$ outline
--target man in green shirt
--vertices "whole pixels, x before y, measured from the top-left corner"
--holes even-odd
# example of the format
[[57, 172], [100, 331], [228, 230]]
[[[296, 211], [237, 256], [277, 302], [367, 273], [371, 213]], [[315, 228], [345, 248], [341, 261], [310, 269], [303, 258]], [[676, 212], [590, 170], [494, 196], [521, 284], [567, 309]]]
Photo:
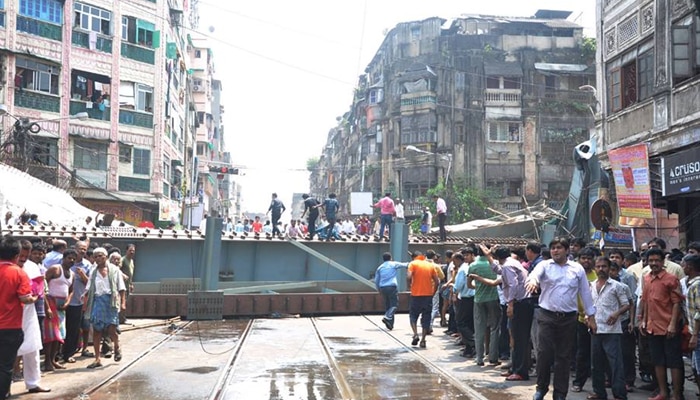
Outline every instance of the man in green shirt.
[[[135, 244], [128, 244], [127, 246], [125, 255], [122, 257], [121, 262], [120, 269], [126, 278], [125, 280], [125, 284], [127, 288], [126, 293], [126, 300], [128, 301], [129, 296], [132, 291], [133, 293], [133, 287], [134, 262], [133, 258], [135, 254]], [[126, 323], [125, 311], [120, 309], [119, 316], [119, 321], [121, 325]]]
[[[500, 364], [498, 357], [499, 353], [498, 342], [500, 327], [501, 310], [499, 302], [498, 292], [496, 287], [490, 286], [470, 278], [469, 285], [475, 288], [474, 309], [474, 320], [476, 355], [476, 364], [480, 366], [484, 366], [484, 354], [485, 350], [484, 341], [487, 330], [490, 332], [489, 354], [489, 364], [495, 366]], [[493, 280], [497, 279], [497, 275], [493, 271], [487, 258], [483, 256], [481, 249], [477, 248], [477, 256], [469, 268], [470, 275], [477, 275], [487, 279]]]

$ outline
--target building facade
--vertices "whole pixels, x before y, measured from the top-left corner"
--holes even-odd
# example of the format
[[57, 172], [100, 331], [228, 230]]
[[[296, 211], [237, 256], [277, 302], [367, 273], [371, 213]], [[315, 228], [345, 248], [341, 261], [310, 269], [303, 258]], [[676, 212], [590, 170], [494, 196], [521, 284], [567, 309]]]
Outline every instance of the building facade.
[[[601, 107], [597, 126], [599, 157], [604, 168], [614, 177], [623, 173], [611, 165], [608, 152], [638, 144], [646, 144], [648, 154], [650, 194], [653, 206], [678, 215], [678, 227], [656, 230], [656, 235], [667, 238], [677, 236], [681, 248], [690, 242], [700, 240], [700, 115], [700, 104], [697, 100], [700, 93], [700, 24], [698, 17], [697, 2], [680, 0], [597, 0], [598, 21], [599, 59], [600, 66], [597, 76], [598, 99]], [[643, 222], [653, 228], [659, 222], [650, 219]], [[610, 200], [617, 202], [614, 192]]]
[[[134, 224], [146, 221], [166, 223], [180, 221], [184, 197], [191, 191], [190, 167], [196, 150], [195, 123], [198, 104], [192, 74], [198, 64], [189, 57], [194, 45], [188, 31], [198, 19], [196, 3], [179, 0], [139, 0], [127, 2], [115, 2], [103, 0], [9, 0], [0, 2], [0, 54], [1, 74], [0, 101], [4, 106], [2, 161], [16, 166], [52, 184], [66, 189], [84, 205]], [[87, 112], [87, 118], [79, 120], [73, 117]], [[23, 154], [15, 149], [27, 149]]]
[[567, 197], [574, 165], [571, 155], [574, 145], [588, 138], [593, 121], [590, 109], [594, 96], [578, 88], [595, 82], [594, 47], [587, 47], [580, 26], [566, 20], [570, 12], [540, 10], [534, 17], [513, 18], [473, 15], [451, 20], [437, 18], [401, 23], [391, 30], [359, 79], [351, 107], [329, 132], [326, 145], [311, 175], [311, 191], [320, 196], [335, 192], [348, 213], [348, 195], [354, 191], [372, 191], [377, 198], [386, 190], [403, 199], [407, 215], [418, 215], [427, 190], [447, 180], [448, 187], [456, 182], [491, 191], [500, 210], [516, 210], [531, 202], [545, 199], [560, 205]]

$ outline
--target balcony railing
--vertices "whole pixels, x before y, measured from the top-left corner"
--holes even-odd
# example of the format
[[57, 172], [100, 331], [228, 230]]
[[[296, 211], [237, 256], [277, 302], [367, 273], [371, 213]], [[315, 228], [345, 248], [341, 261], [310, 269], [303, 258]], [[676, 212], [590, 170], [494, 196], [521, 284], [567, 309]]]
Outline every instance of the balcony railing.
[[23, 32], [62, 42], [62, 26], [54, 24], [18, 15], [17, 18], [17, 30]]
[[151, 64], [155, 64], [155, 50], [139, 46], [124, 42], [122, 42], [121, 47], [121, 55], [124, 57], [135, 60], [141, 62]]
[[485, 106], [510, 106], [519, 107], [521, 104], [521, 89], [485, 89], [484, 98]]
[[105, 107], [105, 111], [100, 111], [99, 108], [93, 105], [91, 108], [87, 108], [88, 104], [93, 104], [92, 102], [88, 102], [77, 100], [71, 100], [69, 110], [70, 115], [74, 115], [80, 112], [87, 112], [90, 119], [101, 120], [106, 121], [110, 121], [110, 107]]
[[44, 93], [24, 90], [15, 90], [14, 105], [20, 107], [29, 108], [44, 111], [59, 113], [60, 111], [60, 99], [58, 96]]
[[401, 95], [400, 104], [400, 110], [403, 112], [412, 112], [422, 110], [435, 110], [437, 103], [437, 97], [434, 91], [424, 91], [422, 92], [407, 93]]
[[153, 127], [153, 115], [150, 113], [146, 113], [132, 110], [124, 109], [119, 109], [119, 123], [129, 125], [142, 127], [150, 129], [154, 128]]
[[[90, 49], [89, 33], [76, 30], [72, 30], [72, 44], [79, 47], [86, 48]], [[96, 39], [95, 49], [107, 53], [112, 53], [112, 39], [98, 35]]]

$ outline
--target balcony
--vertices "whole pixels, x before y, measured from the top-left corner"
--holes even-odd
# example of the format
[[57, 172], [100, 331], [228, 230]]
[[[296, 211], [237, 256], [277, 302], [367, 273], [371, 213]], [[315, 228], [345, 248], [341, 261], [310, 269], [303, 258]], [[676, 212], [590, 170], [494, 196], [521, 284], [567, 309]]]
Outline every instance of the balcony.
[[15, 90], [14, 104], [15, 106], [56, 113], [60, 113], [60, 99], [58, 96], [44, 93], [25, 90]]
[[435, 110], [437, 105], [437, 97], [434, 91], [424, 91], [422, 92], [407, 93], [401, 95], [400, 110], [402, 113], [407, 112], [415, 112], [425, 110]]
[[62, 26], [34, 19], [17, 15], [17, 31], [28, 33], [49, 39], [58, 41], [62, 41]]
[[521, 89], [485, 89], [484, 96], [484, 106], [492, 106], [501, 107], [499, 106], [517, 107], [521, 106]]
[[153, 129], [153, 115], [150, 113], [141, 112], [133, 110], [123, 109], [119, 109], [119, 123], [122, 124], [136, 126], [145, 128], [149, 129]]
[[124, 42], [122, 42], [121, 47], [121, 55], [127, 58], [152, 65], [155, 64], [155, 50], [147, 48]]
[[[70, 106], [69, 110], [70, 115], [74, 115], [80, 112], [87, 112], [89, 118], [92, 119], [106, 121], [110, 121], [110, 107], [106, 107], [104, 111], [100, 111], [99, 108], [94, 106], [92, 102], [88, 102], [77, 100], [70, 100]], [[88, 105], [93, 106], [88, 109]]]
[[[79, 47], [90, 49], [89, 33], [76, 30], [72, 30], [72, 44]], [[112, 39], [98, 35], [95, 45], [95, 49], [105, 53], [112, 53]]]

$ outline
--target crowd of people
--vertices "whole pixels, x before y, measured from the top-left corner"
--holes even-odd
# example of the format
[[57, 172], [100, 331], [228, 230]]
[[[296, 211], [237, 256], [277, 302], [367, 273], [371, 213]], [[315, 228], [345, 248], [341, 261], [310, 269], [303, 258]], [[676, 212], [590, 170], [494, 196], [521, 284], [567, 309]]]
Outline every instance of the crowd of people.
[[[455, 251], [447, 250], [442, 258], [432, 250], [412, 253], [412, 261], [405, 263], [393, 261], [387, 252], [375, 274], [376, 288], [385, 301], [386, 312], [382, 320], [388, 330], [393, 330], [398, 302], [398, 269], [406, 268], [410, 293], [409, 320], [413, 334], [412, 345], [425, 348], [437, 319], [460, 348], [460, 355], [483, 367], [501, 368], [505, 382], [526, 381], [536, 376], [535, 400], [542, 400], [553, 382], [553, 399], [564, 400], [569, 392], [581, 392], [587, 380], [591, 379], [593, 391], [587, 399], [607, 399], [609, 387], [614, 399], [627, 399], [627, 393], [637, 389], [651, 391], [650, 400], [683, 399], [685, 355], [691, 360], [692, 376], [700, 391], [700, 348], [697, 343], [700, 332], [700, 242], [689, 243], [685, 252], [677, 249], [667, 252], [664, 239], [655, 238], [642, 245], [641, 252], [603, 251], [581, 239], [556, 238], [547, 245], [532, 241], [523, 248], [484, 244], [469, 244]], [[635, 388], [637, 372], [642, 383]], [[670, 387], [666, 376], [670, 372]]]
[[[127, 244], [123, 254], [119, 248], [106, 243], [101, 245], [81, 237], [72, 245], [61, 239], [36, 239], [32, 241], [6, 236], [0, 240], [0, 400], [9, 397], [11, 382], [24, 380], [28, 393], [50, 392], [49, 388], [41, 386], [41, 373], [67, 368], [79, 357], [95, 358], [88, 368], [92, 369], [101, 367], [103, 357], [119, 362], [123, 356], [119, 341], [120, 324], [126, 323], [124, 312], [133, 284], [135, 245]], [[92, 352], [88, 342], [92, 331]]]
[[[390, 237], [391, 228], [395, 222], [405, 222], [404, 207], [400, 198], [393, 199], [388, 191], [384, 196], [371, 206], [379, 210], [379, 217], [373, 217], [365, 213], [355, 217], [348, 216], [344, 217], [338, 215], [340, 207], [336, 195], [332, 192], [323, 202], [308, 194], [303, 194], [304, 210], [300, 219], [293, 219], [288, 223], [283, 223], [280, 219], [286, 208], [278, 198], [276, 193], [272, 193], [272, 200], [265, 216], [271, 214], [271, 219], [261, 220], [260, 216], [235, 221], [231, 218], [227, 218], [223, 226], [224, 232], [239, 234], [264, 235], [312, 240], [315, 236], [324, 241], [341, 240], [350, 235], [364, 235], [375, 236], [376, 240]], [[447, 208], [444, 199], [438, 196], [433, 196], [438, 218], [439, 236], [442, 242], [446, 240], [447, 234], [445, 227], [447, 215]], [[420, 234], [428, 234], [432, 225], [432, 214], [429, 207], [425, 207], [421, 215], [420, 224]], [[206, 229], [206, 223], [203, 219], [200, 230]]]

